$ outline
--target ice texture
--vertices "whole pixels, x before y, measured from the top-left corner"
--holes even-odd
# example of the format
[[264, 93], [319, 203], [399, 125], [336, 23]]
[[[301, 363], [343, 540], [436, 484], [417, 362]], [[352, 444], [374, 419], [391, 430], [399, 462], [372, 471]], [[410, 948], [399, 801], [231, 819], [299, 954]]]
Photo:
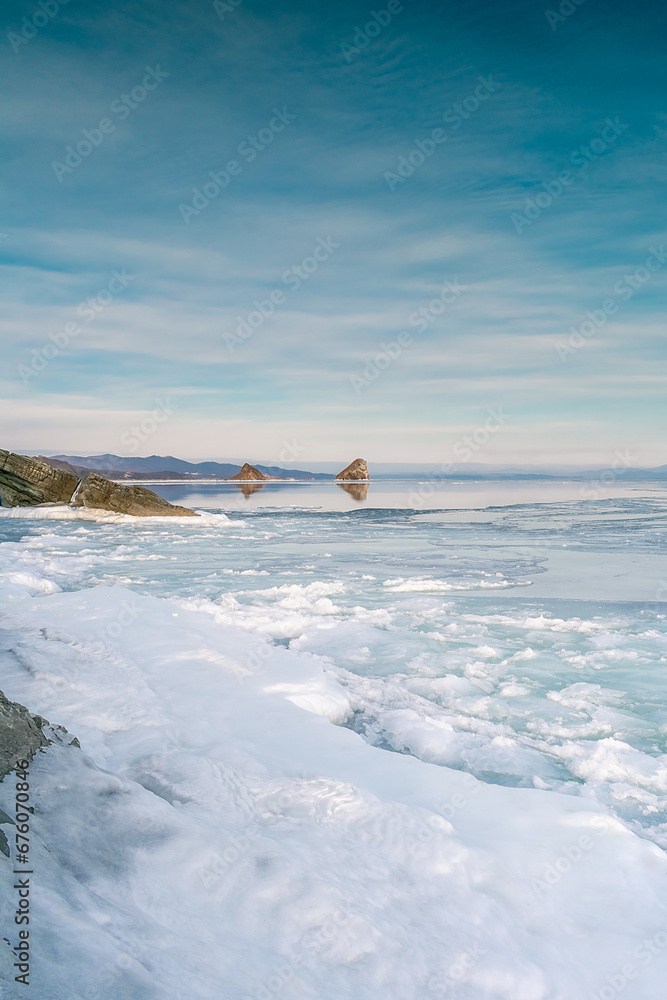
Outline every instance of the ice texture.
[[[647, 576], [631, 572], [632, 561], [664, 558], [664, 504], [646, 496], [611, 509], [603, 503], [500, 509], [486, 522], [396, 510], [345, 512], [277, 510], [210, 512], [205, 523], [141, 523], [54, 516], [0, 517], [0, 685], [7, 697], [67, 728], [82, 748], [53, 743], [31, 764], [33, 901], [31, 997], [41, 1000], [343, 998], [354, 1000], [588, 1000], [621, 994], [639, 1000], [662, 997], [667, 966], [667, 752], [665, 604], [658, 586], [642, 601]], [[13, 878], [9, 861], [0, 855], [3, 997], [28, 995], [13, 979]], [[618, 601], [598, 569], [597, 552], [626, 566], [626, 600]], [[547, 592], [554, 560], [558, 580], [578, 566], [585, 549], [588, 568], [566, 598]], [[10, 812], [14, 788], [8, 778], [0, 786], [0, 808]], [[536, 579], [547, 596], [533, 596]]]

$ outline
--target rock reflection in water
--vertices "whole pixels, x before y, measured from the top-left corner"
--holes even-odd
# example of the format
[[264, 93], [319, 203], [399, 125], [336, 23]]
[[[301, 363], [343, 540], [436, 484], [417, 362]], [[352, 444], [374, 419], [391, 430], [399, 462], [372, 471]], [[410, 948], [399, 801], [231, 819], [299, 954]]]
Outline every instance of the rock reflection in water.
[[235, 483], [234, 485], [241, 491], [246, 498], [259, 491], [264, 488], [264, 483]]
[[357, 482], [342, 482], [338, 481], [338, 486], [351, 496], [355, 500], [360, 502], [366, 500], [369, 486], [369, 483]]

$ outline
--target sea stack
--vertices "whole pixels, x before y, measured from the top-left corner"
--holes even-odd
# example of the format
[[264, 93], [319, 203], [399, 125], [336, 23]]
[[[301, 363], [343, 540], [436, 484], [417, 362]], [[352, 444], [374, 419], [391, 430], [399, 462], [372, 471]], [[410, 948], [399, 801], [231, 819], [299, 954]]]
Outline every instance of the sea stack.
[[355, 482], [368, 482], [370, 478], [366, 461], [358, 458], [349, 464], [346, 468], [336, 475], [336, 481]]
[[258, 481], [266, 481], [271, 478], [246, 462], [238, 473], [227, 480], [228, 481], [241, 481], [245, 482]]

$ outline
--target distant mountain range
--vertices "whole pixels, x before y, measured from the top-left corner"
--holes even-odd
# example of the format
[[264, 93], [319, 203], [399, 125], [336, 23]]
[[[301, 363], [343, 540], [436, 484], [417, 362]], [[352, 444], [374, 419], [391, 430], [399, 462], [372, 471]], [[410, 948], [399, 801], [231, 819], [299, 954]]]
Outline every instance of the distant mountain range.
[[[126, 458], [110, 454], [88, 456], [56, 455], [44, 460], [76, 472], [95, 470], [110, 478], [172, 479], [179, 481], [215, 478], [220, 479], [227, 479], [238, 474], [242, 468], [242, 464], [210, 462], [192, 463], [170, 456], [151, 456], [143, 458]], [[261, 472], [270, 477], [289, 478], [301, 481], [330, 481], [335, 477], [330, 474], [288, 469], [273, 466], [255, 465]]]
[[[438, 466], [396, 465], [377, 463], [372, 466], [371, 473], [374, 479], [446, 479], [465, 480], [538, 479], [627, 481], [667, 479], [667, 464], [651, 469], [625, 467], [588, 469], [579, 467], [544, 468], [487, 466], [460, 462], [451, 473], [443, 474]], [[176, 482], [193, 481], [204, 479], [227, 479], [239, 473], [243, 463], [208, 462], [192, 463], [172, 456], [124, 457], [111, 454], [90, 456], [55, 455], [43, 460], [81, 475], [93, 469], [112, 479], [172, 480]], [[331, 482], [335, 477], [335, 472], [320, 472], [285, 468], [252, 463], [268, 477], [286, 478], [304, 482]], [[312, 463], [321, 467], [324, 463]]]

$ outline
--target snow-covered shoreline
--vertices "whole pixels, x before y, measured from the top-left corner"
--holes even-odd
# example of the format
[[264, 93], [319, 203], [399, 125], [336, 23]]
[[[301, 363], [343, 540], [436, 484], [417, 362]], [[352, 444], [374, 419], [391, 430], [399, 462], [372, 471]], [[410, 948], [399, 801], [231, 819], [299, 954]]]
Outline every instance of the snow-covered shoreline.
[[[82, 747], [54, 743], [31, 762], [33, 995], [39, 1000], [147, 1000], [294, 997], [407, 1000], [605, 1000], [621, 981], [632, 981], [633, 999], [652, 1000], [661, 994], [667, 956], [667, 858], [664, 849], [665, 755], [660, 753], [665, 618], [659, 604], [606, 604], [606, 565], [616, 565], [627, 598], [645, 583], [650, 560], [659, 560], [661, 504], [652, 498], [604, 506], [538, 505], [424, 517], [398, 510], [358, 514], [293, 509], [203, 514], [195, 519], [139, 518], [63, 507], [10, 509], [0, 515], [0, 687], [6, 696], [67, 729]], [[3, 926], [12, 926], [13, 870], [0, 864]], [[554, 573], [568, 584], [568, 601], [531, 597], [541, 580], [544, 594]], [[2, 985], [12, 999], [12, 951], [0, 947]], [[9, 812], [13, 788], [0, 783], [0, 807]]]
[[[344, 697], [313, 658], [276, 648], [259, 661], [257, 639], [219, 626], [207, 615], [115, 587], [31, 599], [6, 614], [18, 662], [4, 671], [7, 694], [64, 725], [81, 740], [83, 752], [59, 747], [39, 755], [32, 768], [35, 803], [35, 982], [49, 980], [52, 997], [83, 996], [86, 982], [94, 987], [104, 953], [105, 996], [150, 995], [148, 983], [163, 996], [264, 996], [282, 976], [287, 997], [298, 979], [308, 994], [361, 998], [457, 995], [586, 998], [605, 986], [605, 975], [665, 927], [665, 854], [583, 799], [549, 792], [485, 785], [465, 774], [373, 748], [350, 730], [329, 724], [345, 711]], [[121, 620], [128, 601], [136, 611], [102, 653], [95, 652], [99, 631]], [[639, 997], [656, 997], [661, 985], [660, 962], [643, 969]]]

